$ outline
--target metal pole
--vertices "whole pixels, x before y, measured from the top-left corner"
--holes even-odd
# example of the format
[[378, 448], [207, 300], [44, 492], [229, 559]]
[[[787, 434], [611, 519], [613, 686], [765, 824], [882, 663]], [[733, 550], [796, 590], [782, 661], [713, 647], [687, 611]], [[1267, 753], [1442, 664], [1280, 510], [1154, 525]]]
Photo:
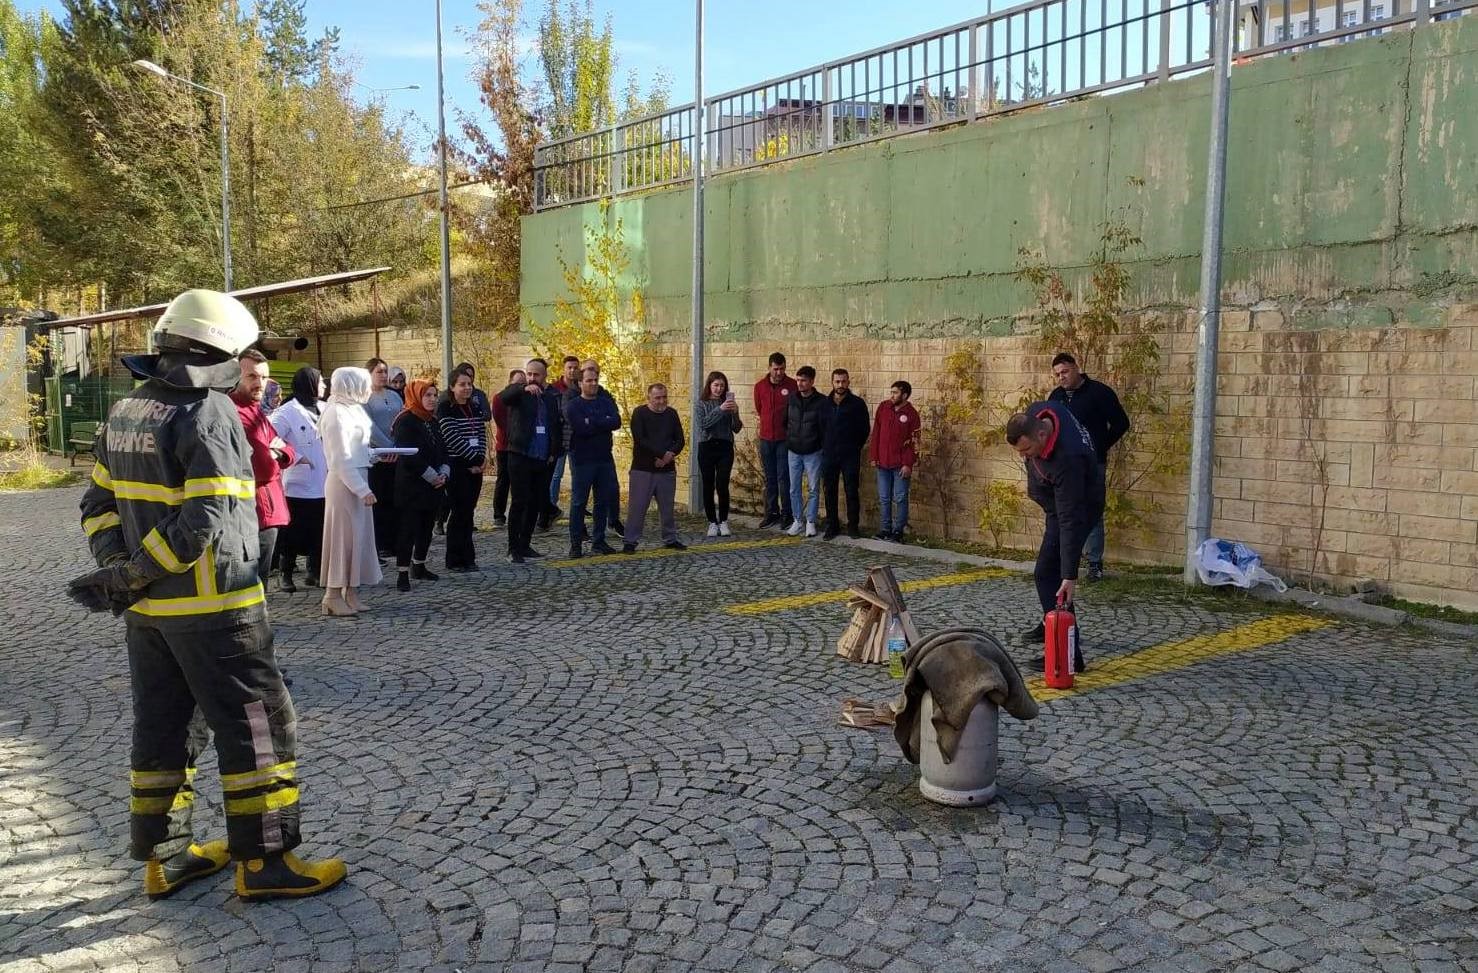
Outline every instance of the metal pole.
[[450, 258], [449, 211], [447, 180], [447, 149], [445, 123], [442, 12], [442, 0], [436, 0], [436, 53], [437, 75], [440, 234], [442, 354], [442, 380], [449, 389], [452, 369], [452, 304]]
[[229, 156], [229, 132], [227, 98], [221, 93], [221, 156], [222, 180], [223, 260], [224, 288], [227, 293], [233, 291], [233, 274], [231, 248]]
[[1189, 492], [1186, 529], [1186, 550], [1183, 579], [1188, 585], [1197, 583], [1196, 561], [1199, 547], [1210, 535], [1213, 500], [1212, 481], [1219, 331], [1222, 245], [1227, 146], [1230, 48], [1233, 0], [1217, 0], [1214, 33], [1212, 106], [1200, 286], [1202, 310], [1198, 333]]
[[688, 433], [689, 511], [694, 514], [702, 509], [702, 487], [695, 443], [698, 426], [698, 411], [704, 377], [704, 204], [704, 128], [706, 117], [703, 89], [704, 20], [704, 0], [696, 0], [695, 93], [693, 115], [692, 167], [694, 184], [693, 203], [691, 410], [691, 425]]

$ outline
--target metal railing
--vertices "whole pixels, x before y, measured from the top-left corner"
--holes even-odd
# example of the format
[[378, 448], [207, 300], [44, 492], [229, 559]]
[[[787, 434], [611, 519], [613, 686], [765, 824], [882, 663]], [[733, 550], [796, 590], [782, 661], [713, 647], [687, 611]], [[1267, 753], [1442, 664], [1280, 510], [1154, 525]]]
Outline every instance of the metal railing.
[[[1213, 0], [1032, 0], [982, 17], [705, 100], [704, 155], [707, 173], [716, 174], [829, 151], [836, 148], [1164, 81], [1210, 67]], [[687, 105], [543, 144], [535, 153], [535, 209], [543, 209], [690, 181], [694, 156], [694, 105]], [[1239, 0], [1233, 63], [1261, 56], [1290, 53], [1462, 15], [1478, 7], [1478, 0], [1339, 0], [1319, 6], [1316, 0]]]

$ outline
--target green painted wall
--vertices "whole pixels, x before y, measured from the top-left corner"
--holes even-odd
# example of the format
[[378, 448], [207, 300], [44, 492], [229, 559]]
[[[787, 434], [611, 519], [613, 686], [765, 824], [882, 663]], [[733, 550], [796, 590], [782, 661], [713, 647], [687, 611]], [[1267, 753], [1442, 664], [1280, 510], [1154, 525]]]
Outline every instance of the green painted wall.
[[[1104, 221], [1119, 217], [1138, 229], [1146, 244], [1135, 268], [1139, 301], [1146, 306], [1196, 304], [1210, 83], [1206, 76], [836, 152], [713, 179], [707, 193], [707, 311], [716, 341], [758, 336], [903, 338], [1009, 333], [1012, 319], [1028, 307], [1028, 294], [1013, 278], [1022, 246], [1042, 251], [1050, 264], [1071, 269], [1087, 262]], [[1226, 298], [1235, 305], [1273, 302], [1301, 309], [1299, 324], [1309, 327], [1435, 321], [1428, 308], [1478, 287], [1478, 16], [1241, 66], [1233, 74], [1226, 239]], [[619, 200], [610, 211], [623, 221], [635, 280], [646, 289], [651, 327], [660, 334], [688, 330], [692, 195], [681, 188]], [[540, 213], [523, 220], [522, 299], [535, 317], [547, 316], [562, 287], [558, 258], [581, 260], [584, 224], [601, 216], [591, 204]]]

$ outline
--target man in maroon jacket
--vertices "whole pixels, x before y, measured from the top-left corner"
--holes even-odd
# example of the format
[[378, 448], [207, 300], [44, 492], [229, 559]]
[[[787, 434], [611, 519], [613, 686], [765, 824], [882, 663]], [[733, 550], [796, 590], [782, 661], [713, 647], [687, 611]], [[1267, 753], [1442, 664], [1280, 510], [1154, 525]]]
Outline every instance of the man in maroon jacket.
[[779, 352], [770, 354], [768, 372], [754, 385], [753, 396], [755, 409], [759, 419], [759, 452], [765, 476], [765, 516], [759, 527], [785, 526], [791, 524], [788, 454], [786, 443], [786, 425], [790, 396], [797, 394], [797, 382], [786, 375], [786, 356]]
[[[921, 427], [919, 414], [909, 401], [911, 394], [911, 384], [900, 379], [891, 385], [889, 398], [880, 403], [874, 416], [874, 429], [870, 441], [870, 456], [876, 468], [882, 527], [875, 538], [883, 540], [900, 541], [908, 524], [909, 487], [916, 462]], [[897, 505], [897, 517], [892, 516], [895, 501]]]
[[270, 571], [278, 530], [289, 523], [289, 512], [281, 482], [281, 471], [296, 462], [295, 452], [276, 433], [261, 405], [269, 375], [268, 359], [259, 351], [249, 348], [238, 357], [242, 377], [230, 396], [237, 409], [251, 449], [251, 463], [256, 484], [255, 503], [259, 532], [260, 556], [258, 562], [259, 577], [265, 582]]

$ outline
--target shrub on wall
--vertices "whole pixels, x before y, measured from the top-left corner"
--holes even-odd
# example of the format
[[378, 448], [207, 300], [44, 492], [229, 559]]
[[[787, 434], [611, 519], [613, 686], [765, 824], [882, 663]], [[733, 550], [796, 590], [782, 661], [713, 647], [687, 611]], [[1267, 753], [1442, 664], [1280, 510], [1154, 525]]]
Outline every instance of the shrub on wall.
[[1105, 520], [1111, 526], [1128, 529], [1145, 527], [1145, 517], [1159, 510], [1158, 502], [1135, 491], [1143, 483], [1185, 475], [1189, 457], [1189, 403], [1183, 387], [1176, 387], [1162, 371], [1160, 345], [1150, 317], [1132, 312], [1124, 306], [1131, 278], [1124, 259], [1144, 243], [1123, 221], [1111, 221], [1102, 225], [1099, 246], [1090, 264], [1085, 285], [1078, 291], [1066, 282], [1061, 272], [1047, 265], [1042, 254], [1023, 247], [1018, 278], [1032, 287], [1037, 305], [1035, 319], [1040, 328], [1038, 348], [1043, 353], [1069, 352], [1082, 369], [1115, 389], [1131, 421], [1132, 429], [1110, 454]]

